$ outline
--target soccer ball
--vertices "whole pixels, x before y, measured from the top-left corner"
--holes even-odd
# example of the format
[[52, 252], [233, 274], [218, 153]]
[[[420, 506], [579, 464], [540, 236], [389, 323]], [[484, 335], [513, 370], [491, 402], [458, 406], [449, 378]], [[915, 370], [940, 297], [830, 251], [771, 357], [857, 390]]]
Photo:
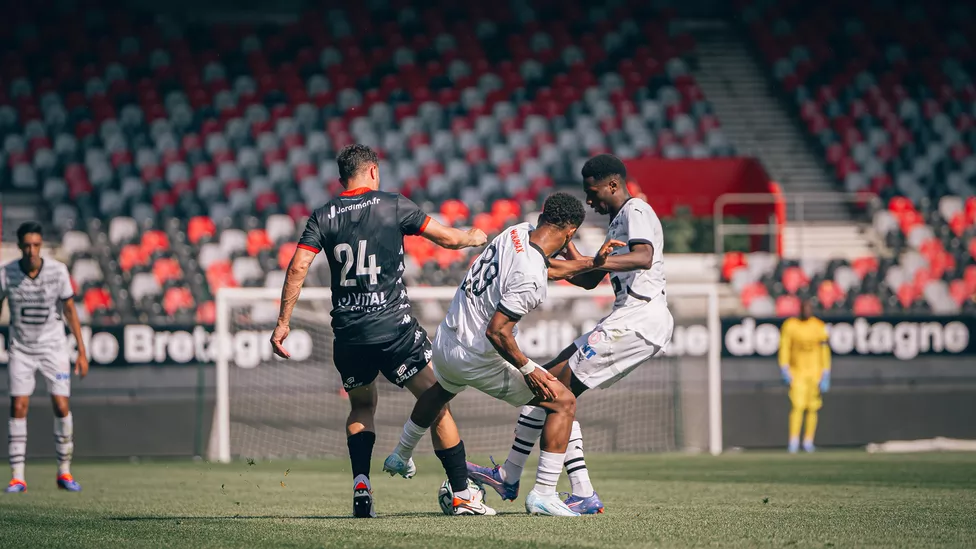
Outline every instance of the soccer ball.
[[[452, 517], [454, 513], [453, 506], [453, 492], [451, 489], [449, 481], [445, 479], [440, 488], [438, 494], [438, 501], [441, 509], [444, 514]], [[468, 479], [468, 488], [476, 501], [483, 501], [485, 497], [485, 490], [471, 479]]]

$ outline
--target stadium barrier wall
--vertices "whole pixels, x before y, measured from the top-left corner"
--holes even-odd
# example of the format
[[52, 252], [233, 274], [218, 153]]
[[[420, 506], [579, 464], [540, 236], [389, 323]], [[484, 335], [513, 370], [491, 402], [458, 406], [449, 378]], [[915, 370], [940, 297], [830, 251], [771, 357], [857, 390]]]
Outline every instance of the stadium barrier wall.
[[[708, 217], [712, 215], [714, 202], [721, 195], [731, 193], [768, 193], [770, 179], [761, 164], [753, 158], [677, 159], [641, 158], [626, 161], [628, 179], [638, 184], [657, 213], [662, 216], [672, 215], [675, 206], [688, 206], [694, 216]], [[729, 208], [726, 214], [747, 217], [755, 223], [765, 222], [773, 212], [772, 204], [741, 204]]]
[[[976, 354], [976, 318], [961, 316], [915, 316], [867, 317], [839, 316], [825, 319], [834, 356], [878, 356], [908, 361], [920, 356], [970, 356]], [[82, 327], [92, 365], [118, 367], [212, 364], [217, 354], [213, 325], [150, 326], [144, 323], [121, 326]], [[528, 356], [538, 361], [546, 361], [557, 354], [579, 335], [595, 326], [599, 316], [570, 319], [538, 313], [525, 319], [520, 325], [519, 343]], [[725, 317], [721, 321], [723, 358], [774, 357], [778, 350], [782, 318]], [[273, 325], [269, 324], [261, 330], [244, 330], [236, 332], [229, 343], [235, 364], [246, 367], [271, 358], [269, 339]], [[703, 357], [708, 353], [710, 342], [706, 322], [687, 322], [679, 319], [668, 353], [673, 356]], [[294, 330], [290, 337], [296, 346], [293, 360], [300, 361], [314, 355], [316, 342], [303, 330]], [[0, 365], [7, 365], [8, 326], [0, 326]], [[74, 338], [68, 335], [72, 358], [77, 353]]]

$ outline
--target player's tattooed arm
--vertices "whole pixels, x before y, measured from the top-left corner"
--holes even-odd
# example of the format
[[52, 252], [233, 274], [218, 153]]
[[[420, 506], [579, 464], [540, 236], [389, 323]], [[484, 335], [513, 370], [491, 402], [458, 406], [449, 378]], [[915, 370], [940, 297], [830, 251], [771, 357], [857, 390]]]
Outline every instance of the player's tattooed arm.
[[[571, 242], [567, 248], [567, 255], [574, 255], [569, 259], [551, 261], [548, 273], [549, 280], [558, 280], [571, 279], [580, 275], [599, 268], [604, 265], [614, 248], [626, 246], [622, 241], [610, 240], [604, 244], [594, 257], [581, 256]], [[569, 252], [569, 247], [573, 248], [573, 252]], [[602, 272], [599, 278], [603, 278]]]
[[63, 315], [67, 325], [72, 334], [75, 338], [77, 343], [78, 356], [75, 363], [75, 374], [83, 378], [87, 375], [89, 367], [89, 363], [80, 323], [73, 297], [63, 301]]
[[475, 228], [465, 231], [443, 225], [431, 218], [426, 224], [421, 235], [422, 236], [440, 246], [449, 249], [461, 249], [471, 247], [479, 247], [484, 245], [487, 240], [487, 235], [479, 229]]
[[290, 331], [290, 319], [299, 296], [310, 266], [316, 254], [310, 250], [302, 248], [297, 248], [287, 270], [282, 290], [280, 307], [277, 325], [272, 334], [271, 341], [274, 353], [284, 358], [290, 358], [290, 354], [284, 349], [283, 344]]

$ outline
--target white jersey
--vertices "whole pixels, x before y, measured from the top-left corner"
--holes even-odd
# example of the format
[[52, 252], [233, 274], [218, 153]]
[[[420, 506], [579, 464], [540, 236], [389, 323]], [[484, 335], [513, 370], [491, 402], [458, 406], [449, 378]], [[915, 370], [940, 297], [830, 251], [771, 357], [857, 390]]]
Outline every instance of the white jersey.
[[470, 354], [485, 358], [497, 356], [497, 352], [485, 336], [490, 320], [497, 310], [516, 320], [536, 308], [546, 299], [549, 261], [539, 247], [529, 242], [529, 232], [535, 228], [527, 222], [509, 227], [493, 240], [473, 263], [453, 299], [446, 317], [441, 326], [454, 332], [458, 341]]
[[614, 309], [649, 302], [658, 298], [665, 299], [664, 292], [666, 283], [663, 259], [663, 231], [661, 222], [651, 206], [639, 198], [631, 198], [623, 206], [611, 222], [606, 240], [620, 240], [629, 246], [614, 249], [612, 256], [629, 253], [631, 245], [642, 243], [652, 245], [653, 255], [651, 268], [611, 273], [611, 280], [615, 294]]
[[74, 294], [67, 267], [63, 263], [49, 258], [45, 258], [39, 271], [34, 278], [28, 277], [21, 267], [19, 260], [8, 263], [0, 269], [0, 298], [7, 299], [10, 312], [10, 346], [11, 350], [33, 353], [65, 348], [66, 342], [65, 328], [62, 316], [63, 300], [72, 298]]

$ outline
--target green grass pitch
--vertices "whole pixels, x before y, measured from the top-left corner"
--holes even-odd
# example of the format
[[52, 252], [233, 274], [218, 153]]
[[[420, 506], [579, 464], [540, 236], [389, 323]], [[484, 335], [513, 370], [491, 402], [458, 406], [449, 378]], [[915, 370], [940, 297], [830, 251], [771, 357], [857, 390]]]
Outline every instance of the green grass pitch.
[[[425, 456], [417, 461], [421, 473], [411, 481], [379, 474], [381, 463], [374, 461], [374, 490], [380, 518], [371, 521], [350, 519], [351, 481], [346, 460], [236, 462], [229, 465], [185, 462], [123, 463], [77, 463], [73, 472], [86, 491], [80, 494], [59, 493], [54, 486], [54, 464], [28, 462], [29, 494], [0, 496], [0, 547], [168, 547], [191, 548], [228, 547], [493, 547], [509, 549], [524, 547], [803, 547], [976, 547], [976, 456], [969, 454], [880, 455], [843, 451], [794, 456], [777, 453], [745, 453], [720, 456], [640, 455], [588, 455], [592, 478], [608, 509], [604, 515], [575, 518], [531, 517], [524, 514], [523, 501], [501, 503], [491, 490], [487, 501], [500, 512], [498, 517], [444, 517], [437, 506], [436, 491], [444, 476], [437, 460]], [[532, 462], [523, 479], [523, 493], [532, 486]]]

